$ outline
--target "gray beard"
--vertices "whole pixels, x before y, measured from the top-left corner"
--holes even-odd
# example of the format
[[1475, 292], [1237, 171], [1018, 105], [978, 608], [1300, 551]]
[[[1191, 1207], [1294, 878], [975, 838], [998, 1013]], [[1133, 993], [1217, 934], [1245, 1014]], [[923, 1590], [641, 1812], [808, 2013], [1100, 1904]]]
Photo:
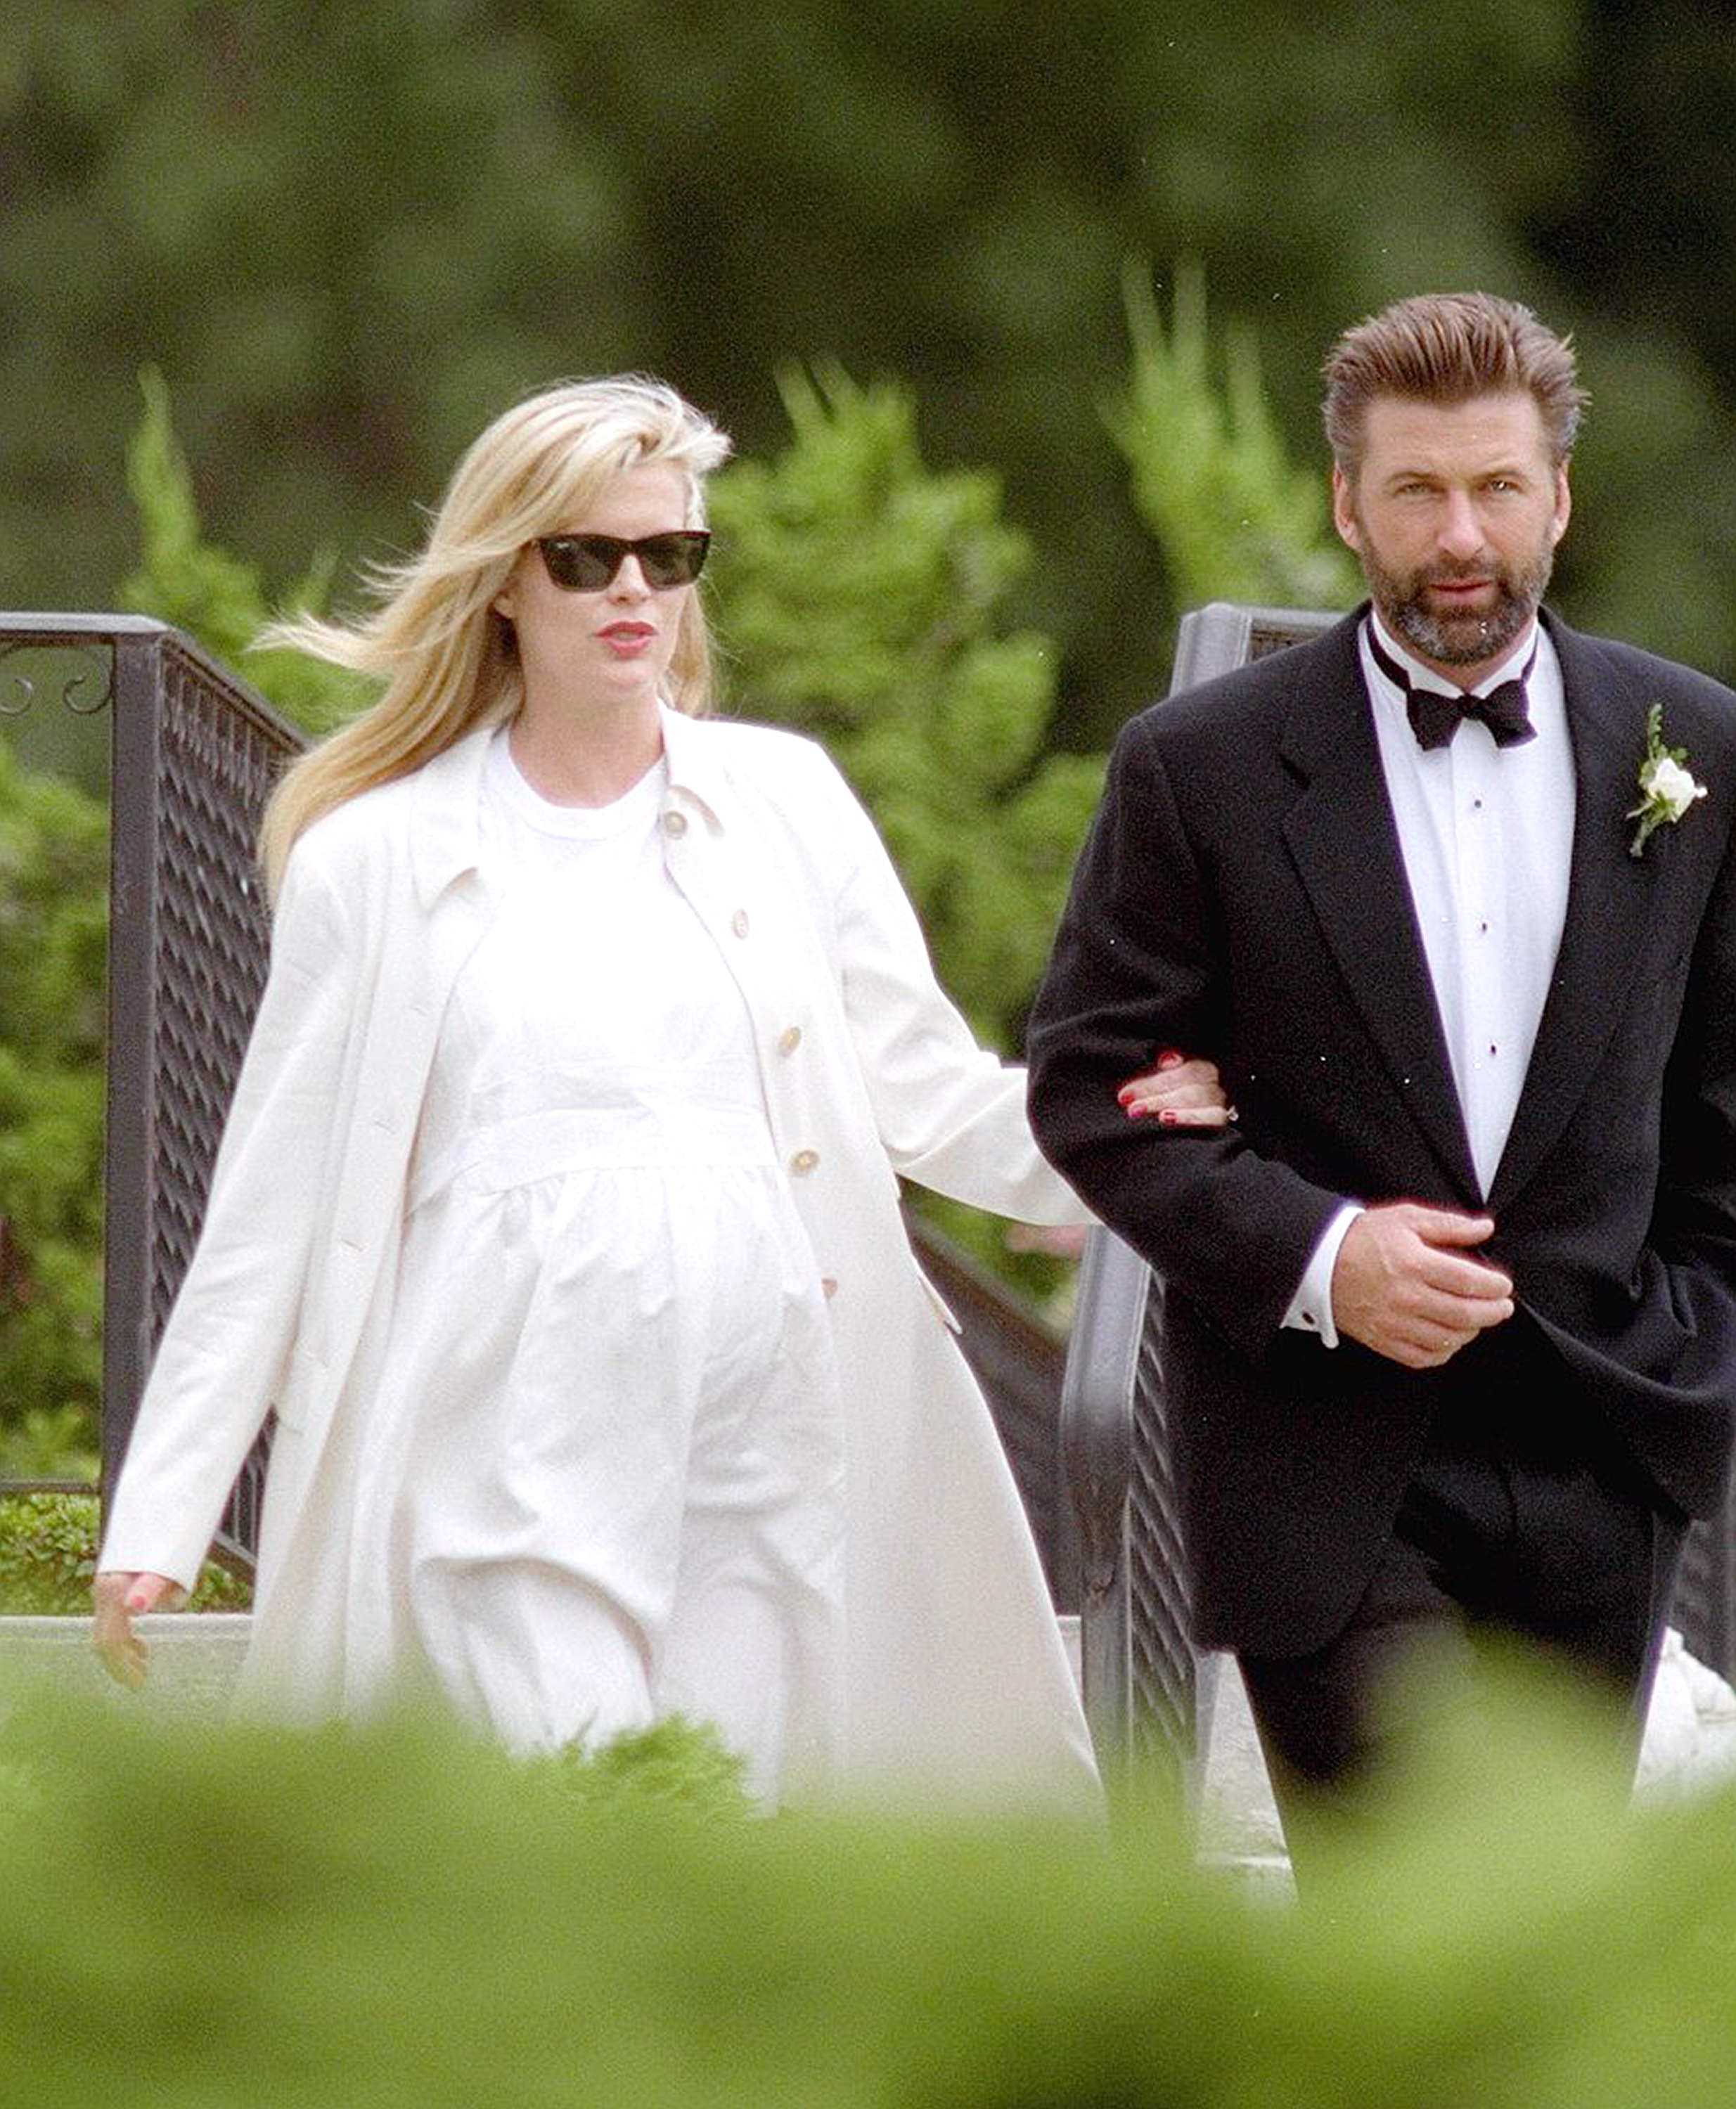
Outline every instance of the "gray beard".
[[1519, 638], [1536, 613], [1553, 571], [1553, 551], [1545, 548], [1534, 562], [1516, 574], [1501, 570], [1495, 574], [1498, 597], [1494, 607], [1482, 613], [1444, 616], [1431, 613], [1423, 597], [1429, 582], [1416, 574], [1401, 575], [1386, 571], [1365, 547], [1360, 559], [1372, 597], [1388, 628], [1421, 657], [1444, 666], [1474, 665], [1497, 657]]

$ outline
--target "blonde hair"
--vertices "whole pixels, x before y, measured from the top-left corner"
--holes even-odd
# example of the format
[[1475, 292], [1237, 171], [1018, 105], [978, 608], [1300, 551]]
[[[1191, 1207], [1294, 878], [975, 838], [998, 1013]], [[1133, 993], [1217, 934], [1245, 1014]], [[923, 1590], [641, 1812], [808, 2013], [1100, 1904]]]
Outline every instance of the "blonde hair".
[[[386, 682], [379, 700], [293, 764], [278, 784], [265, 810], [260, 847], [269, 889], [274, 896], [293, 842], [316, 819], [368, 789], [414, 770], [483, 722], [506, 722], [520, 709], [524, 693], [510, 623], [492, 607], [525, 545], [581, 517], [614, 478], [631, 467], [667, 463], [688, 479], [692, 524], [703, 522], [703, 480], [728, 456], [729, 439], [664, 382], [630, 375], [560, 383], [531, 395], [488, 426], [459, 461], [419, 553], [399, 564], [369, 568], [373, 609], [350, 623], [301, 617], [271, 626], [259, 642], [289, 647]], [[711, 644], [698, 594], [687, 595], [668, 673], [668, 701], [685, 715], [703, 716], [711, 705]]]
[[1571, 454], [1587, 396], [1577, 383], [1571, 340], [1555, 336], [1523, 305], [1481, 292], [1420, 296], [1402, 300], [1343, 333], [1324, 364], [1323, 422], [1336, 465], [1353, 482], [1359, 468], [1368, 405], [1377, 396], [1390, 395], [1451, 407], [1490, 393], [1527, 392], [1537, 404], [1553, 466], [1560, 467]]

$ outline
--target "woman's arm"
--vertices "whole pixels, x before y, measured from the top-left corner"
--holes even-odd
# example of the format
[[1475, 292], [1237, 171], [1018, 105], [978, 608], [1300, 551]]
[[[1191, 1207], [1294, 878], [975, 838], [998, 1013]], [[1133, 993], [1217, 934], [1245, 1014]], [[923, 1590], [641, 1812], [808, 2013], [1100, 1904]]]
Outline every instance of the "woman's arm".
[[292, 863], [274, 928], [270, 971], [223, 1135], [201, 1237], [157, 1353], [109, 1512], [99, 1568], [106, 1573], [158, 1576], [190, 1590], [235, 1477], [279, 1389], [295, 1331], [335, 1140], [333, 1131], [357, 1012], [356, 943], [345, 889], [299, 853]]
[[[1088, 1213], [1036, 1150], [1024, 1110], [1024, 1073], [979, 1045], [965, 1020], [938, 985], [914, 910], [872, 822], [839, 777], [830, 771], [836, 807], [825, 816], [848, 846], [851, 865], [834, 908], [845, 1007], [881, 1137], [894, 1169], [902, 1176], [959, 1199], [1028, 1223], [1077, 1222]], [[1218, 1127], [1230, 1118], [1213, 1065], [1153, 1051], [1157, 1067], [1131, 1082], [1120, 1096], [1127, 1117], [1185, 1127]]]

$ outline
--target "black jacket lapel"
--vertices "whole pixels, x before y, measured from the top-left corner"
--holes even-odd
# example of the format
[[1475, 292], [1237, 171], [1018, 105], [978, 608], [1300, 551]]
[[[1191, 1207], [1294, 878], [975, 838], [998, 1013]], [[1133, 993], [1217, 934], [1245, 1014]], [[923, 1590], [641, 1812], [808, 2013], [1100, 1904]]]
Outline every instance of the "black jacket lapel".
[[1479, 1191], [1385, 780], [1358, 650], [1360, 612], [1299, 654], [1295, 701], [1283, 734], [1282, 756], [1303, 786], [1283, 823], [1286, 842], [1322, 933], [1395, 1084], [1435, 1158], [1467, 1205], [1476, 1205]]
[[1568, 896], [1562, 939], [1521, 1095], [1490, 1194], [1490, 1206], [1498, 1213], [1530, 1180], [1569, 1122], [1606, 1050], [1637, 959], [1657, 869], [1665, 862], [1661, 843], [1638, 860], [1628, 852], [1634, 823], [1626, 815], [1637, 800], [1637, 772], [1644, 749], [1647, 697], [1629, 684], [1577, 635], [1550, 617], [1547, 624], [1560, 660], [1576, 777], [1576, 815]]

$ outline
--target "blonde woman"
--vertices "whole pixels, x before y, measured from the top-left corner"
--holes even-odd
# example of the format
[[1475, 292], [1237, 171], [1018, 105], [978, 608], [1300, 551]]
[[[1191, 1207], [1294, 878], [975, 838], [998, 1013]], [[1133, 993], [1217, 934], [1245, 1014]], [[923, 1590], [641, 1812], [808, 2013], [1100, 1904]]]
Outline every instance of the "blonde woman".
[[[1091, 1754], [1030, 1539], [991, 1425], [899, 1220], [900, 1176], [1032, 1222], [1076, 1219], [1079, 1205], [1031, 1145], [1019, 1074], [978, 1048], [934, 980], [913, 915], [869, 820], [817, 747], [782, 731], [709, 720], [703, 490], [727, 441], [665, 386], [629, 377], [554, 386], [500, 418], [461, 462], [421, 554], [381, 580], [373, 613], [351, 627], [303, 623], [287, 633], [306, 649], [383, 680], [379, 702], [290, 770], [267, 813], [263, 853], [277, 900], [271, 972], [215, 1175], [204, 1234], [161, 1345], [110, 1513], [97, 1587], [98, 1650], [124, 1682], [144, 1674], [133, 1614], [174, 1603], [192, 1581], [237, 1469], [269, 1409], [276, 1413], [244, 1701], [292, 1720], [361, 1715], [406, 1692], [429, 1691], [511, 1747], [532, 1750], [617, 1733], [677, 1711], [717, 1723], [765, 1798], [839, 1777], [1089, 1797]], [[1173, 1059], [1130, 1101], [1194, 1123], [1223, 1118], [1214, 1072]]]

